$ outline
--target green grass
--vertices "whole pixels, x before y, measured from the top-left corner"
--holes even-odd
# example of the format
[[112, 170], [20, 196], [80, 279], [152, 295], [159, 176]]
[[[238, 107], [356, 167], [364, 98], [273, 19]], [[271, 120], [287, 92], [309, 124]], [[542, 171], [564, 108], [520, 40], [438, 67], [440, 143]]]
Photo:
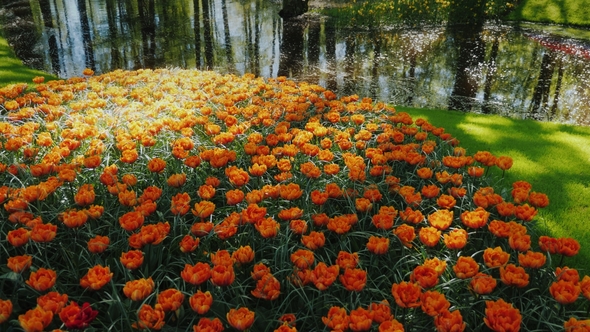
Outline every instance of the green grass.
[[511, 20], [526, 21], [547, 23], [588, 26], [590, 25], [590, 0], [523, 0], [507, 18]]
[[574, 237], [583, 245], [579, 255], [565, 261], [566, 265], [579, 268], [587, 267], [587, 263], [590, 258], [590, 229], [587, 224], [590, 219], [590, 156], [590, 128], [524, 120], [517, 120], [494, 116], [437, 110], [431, 110], [397, 107], [398, 111], [408, 112], [414, 119], [421, 117], [426, 119], [436, 126], [443, 127], [461, 142], [461, 146], [465, 147], [471, 154], [481, 150], [487, 150], [497, 156], [508, 155], [514, 159], [514, 166], [506, 172], [504, 182], [501, 186], [509, 188], [514, 181], [525, 180], [533, 185], [533, 190], [546, 193], [550, 199], [550, 205], [539, 212], [536, 221], [540, 233], [547, 234], [556, 237]]
[[22, 63], [15, 55], [13, 51], [8, 44], [7, 40], [0, 35], [0, 87], [10, 84], [17, 83], [31, 83], [32, 78], [36, 76], [44, 76], [48, 80], [57, 78], [57, 77], [44, 72], [32, 69], [22, 64]]

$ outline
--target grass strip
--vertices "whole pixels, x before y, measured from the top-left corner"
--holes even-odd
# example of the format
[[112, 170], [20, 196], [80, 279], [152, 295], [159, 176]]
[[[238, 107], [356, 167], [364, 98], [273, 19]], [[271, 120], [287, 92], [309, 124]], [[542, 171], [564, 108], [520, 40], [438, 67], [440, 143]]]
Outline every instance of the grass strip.
[[46, 80], [56, 79], [56, 76], [37, 70], [25, 66], [15, 55], [13, 51], [10, 47], [6, 39], [0, 35], [0, 87], [10, 84], [17, 83], [31, 83], [32, 78], [38, 76], [42, 76], [46, 78]]

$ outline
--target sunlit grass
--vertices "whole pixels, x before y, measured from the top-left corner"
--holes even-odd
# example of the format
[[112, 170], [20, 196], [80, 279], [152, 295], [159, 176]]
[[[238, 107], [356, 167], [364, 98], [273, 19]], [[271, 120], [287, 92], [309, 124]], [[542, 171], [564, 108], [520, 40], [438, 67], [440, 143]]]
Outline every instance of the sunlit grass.
[[590, 1], [586, 0], [523, 0], [509, 16], [509, 19], [518, 20], [574, 25], [590, 25]]
[[[472, 153], [481, 150], [487, 150], [497, 155], [510, 155], [514, 160], [514, 164], [510, 172], [506, 174], [506, 182], [509, 183], [525, 177], [535, 187], [549, 196], [551, 204], [539, 213], [539, 226], [542, 233], [547, 232], [554, 236], [576, 235], [581, 243], [590, 243], [590, 232], [586, 224], [590, 217], [590, 175], [587, 171], [590, 167], [590, 128], [549, 123], [537, 122], [530, 120], [517, 120], [499, 117], [438, 110], [427, 110], [400, 107], [396, 109], [410, 113], [414, 118], [421, 117], [427, 119], [435, 125], [444, 127], [461, 141], [462, 145]], [[584, 268], [590, 258], [590, 247], [582, 246], [579, 256], [572, 260], [570, 265]]]
[[23, 65], [21, 61], [15, 56], [6, 39], [4, 39], [0, 34], [0, 87], [9, 84], [21, 82], [30, 82], [33, 77], [38, 76], [42, 76], [48, 79], [56, 79], [56, 77], [52, 75], [36, 70], [35, 70]]

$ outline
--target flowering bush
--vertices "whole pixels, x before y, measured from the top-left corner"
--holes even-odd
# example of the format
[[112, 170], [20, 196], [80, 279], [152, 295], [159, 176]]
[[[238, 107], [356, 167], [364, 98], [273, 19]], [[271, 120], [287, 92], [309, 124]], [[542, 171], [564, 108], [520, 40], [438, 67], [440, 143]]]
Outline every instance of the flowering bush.
[[531, 227], [538, 209], [548, 205], [549, 199], [522, 180], [504, 189], [494, 169], [509, 170], [513, 160], [482, 151], [469, 155], [451, 135], [421, 119], [414, 120], [387, 105], [356, 96], [338, 97], [319, 86], [279, 79], [226, 76], [207, 71], [163, 70], [117, 71], [98, 76], [87, 70], [84, 77], [44, 83], [39, 79], [33, 90], [22, 84], [1, 88], [1, 223], [0, 326], [3, 330], [18, 326], [29, 332], [56, 329], [96, 330], [293, 331], [373, 331], [424, 330], [453, 331], [490, 329], [496, 331], [539, 330], [589, 330], [590, 278], [563, 264], [563, 258], [577, 254], [580, 246], [575, 239], [536, 236]]

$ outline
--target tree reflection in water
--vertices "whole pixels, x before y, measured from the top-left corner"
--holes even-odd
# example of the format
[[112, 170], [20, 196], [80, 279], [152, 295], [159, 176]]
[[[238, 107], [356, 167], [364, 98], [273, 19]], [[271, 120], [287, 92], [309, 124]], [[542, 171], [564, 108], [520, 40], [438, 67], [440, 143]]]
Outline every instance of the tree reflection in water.
[[[372, 31], [335, 28], [328, 19], [317, 14], [285, 20], [278, 15], [282, 5], [280, 1], [246, 0], [107, 0], [103, 1], [59, 0], [46, 1], [30, 0], [17, 2], [26, 10], [13, 11], [25, 16], [22, 21], [35, 23], [20, 27], [20, 39], [7, 29], [8, 37], [20, 56], [43, 60], [26, 62], [63, 77], [79, 76], [84, 68], [91, 67], [98, 73], [114, 70], [176, 66], [239, 74], [249, 73], [269, 77], [284, 75], [296, 80], [305, 80], [325, 86], [341, 95], [358, 94], [400, 105], [454, 109], [590, 125], [590, 91], [586, 88], [590, 83], [590, 41], [553, 36], [534, 26], [512, 26], [481, 24], [477, 29], [455, 26], [403, 27]], [[41, 31], [40, 38], [35, 38], [35, 30]]]

